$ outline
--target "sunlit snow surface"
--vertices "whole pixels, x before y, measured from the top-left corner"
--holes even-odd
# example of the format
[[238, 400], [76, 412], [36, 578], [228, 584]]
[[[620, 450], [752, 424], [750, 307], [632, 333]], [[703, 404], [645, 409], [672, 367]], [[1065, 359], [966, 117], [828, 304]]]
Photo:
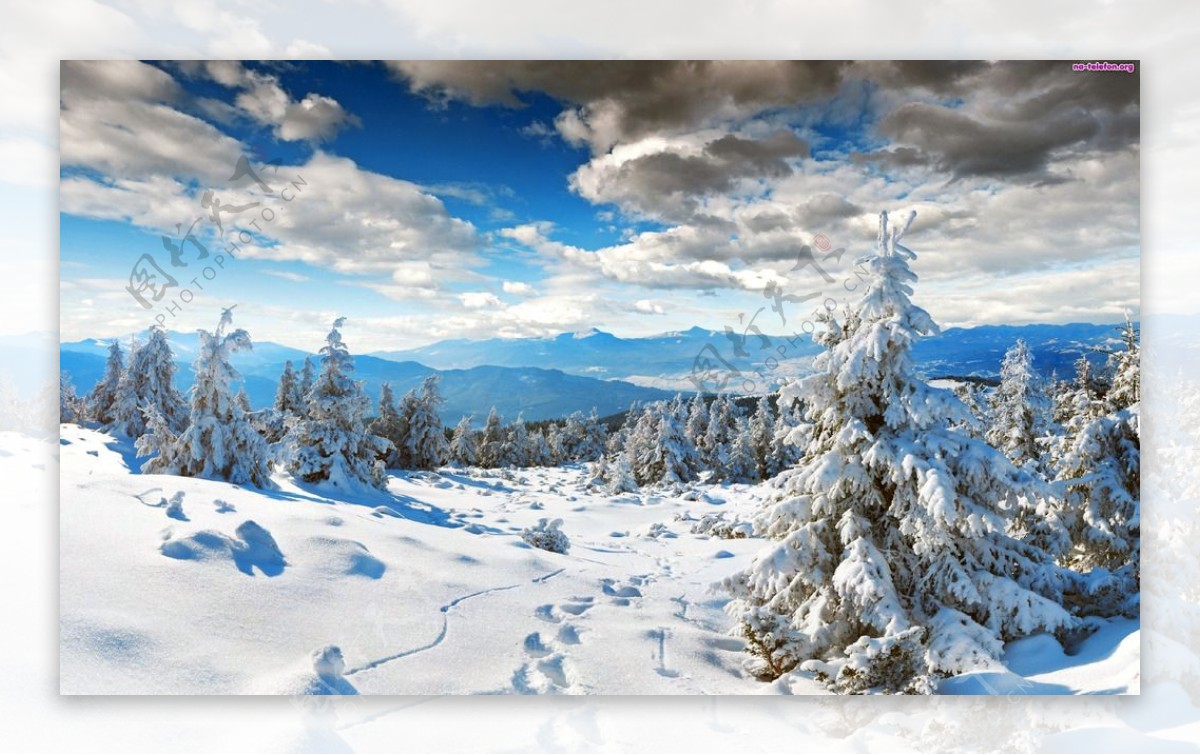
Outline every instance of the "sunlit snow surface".
[[[764, 694], [823, 694], [824, 687], [798, 673], [767, 684], [744, 673], [742, 641], [730, 636], [724, 594], [713, 584], [747, 565], [763, 542], [692, 534], [695, 519], [722, 512], [728, 521], [746, 520], [760, 504], [764, 488], [742, 485], [706, 487], [685, 498], [646, 493], [609, 496], [587, 492], [585, 468], [401, 474], [392, 478], [388, 494], [343, 501], [338, 493], [279, 480], [279, 490], [264, 491], [205, 480], [137, 474], [129, 445], [94, 431], [63, 424], [61, 446], [61, 691], [76, 694]], [[1005, 671], [976, 672], [943, 682], [941, 691], [952, 694], [1116, 694], [1139, 691], [1139, 624], [1122, 619], [1106, 623], [1068, 656], [1054, 639], [1042, 635], [1009, 644]], [[561, 519], [571, 547], [565, 555], [535, 549], [522, 540], [521, 531], [545, 519]]]

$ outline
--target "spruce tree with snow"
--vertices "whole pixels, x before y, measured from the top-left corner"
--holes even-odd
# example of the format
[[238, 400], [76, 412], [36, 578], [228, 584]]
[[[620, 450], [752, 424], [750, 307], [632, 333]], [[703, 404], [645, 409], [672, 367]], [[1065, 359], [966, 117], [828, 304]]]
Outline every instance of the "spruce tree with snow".
[[601, 457], [605, 452], [607, 437], [607, 429], [598, 416], [597, 411], [594, 406], [583, 423], [580, 444], [575, 456], [575, 460], [584, 461], [593, 461]]
[[484, 468], [494, 468], [502, 465], [504, 456], [504, 446], [507, 436], [502, 420], [495, 407], [491, 407], [485, 425], [480, 435], [478, 447], [478, 464]]
[[706, 451], [705, 440], [708, 423], [709, 413], [708, 406], [702, 395], [698, 392], [689, 403], [687, 420], [685, 428], [688, 439], [697, 450], [701, 458], [705, 458]]
[[285, 417], [300, 415], [303, 399], [299, 382], [291, 361], [287, 360], [281, 373], [274, 403], [274, 409]]
[[608, 460], [603, 456], [597, 464], [601, 466], [597, 471], [597, 475], [601, 480], [605, 490], [608, 494], [613, 495], [638, 492], [639, 487], [633, 472], [629, 457], [626, 452], [620, 451], [613, 460]]
[[199, 330], [200, 351], [193, 365], [195, 381], [190, 391], [188, 426], [177, 433], [157, 403], [147, 405], [147, 430], [138, 440], [135, 446], [139, 456], [151, 456], [141, 467], [143, 473], [176, 475], [228, 481], [237, 484], [248, 484], [263, 488], [270, 487], [267, 444], [251, 423], [231, 385], [242, 378], [231, 363], [232, 354], [253, 348], [249, 335], [244, 329], [227, 330], [232, 324], [232, 307], [223, 310], [216, 331]]
[[95, 385], [86, 400], [86, 419], [105, 427], [114, 421], [114, 406], [117, 400], [119, 384], [124, 373], [124, 356], [118, 340], [114, 339], [110, 344], [104, 372], [101, 378]]
[[754, 479], [761, 480], [772, 478], [781, 470], [781, 456], [776, 452], [775, 435], [775, 420], [770, 398], [764, 395], [759, 401], [754, 413], [749, 421], [748, 438], [754, 461], [755, 471]]
[[522, 415], [519, 414], [516, 420], [505, 430], [505, 439], [502, 444], [499, 466], [504, 467], [525, 467], [530, 465], [530, 441], [528, 429]]
[[685, 429], [685, 407], [678, 395], [672, 402], [661, 401], [647, 406], [630, 439], [627, 452], [635, 478], [640, 485], [651, 484], [676, 485], [696, 480], [699, 462], [695, 449], [687, 439]]
[[309, 393], [310, 395], [314, 383], [315, 375], [315, 369], [313, 361], [311, 357], [306, 356], [300, 374], [296, 394], [297, 416], [304, 416], [308, 409]]
[[476, 434], [472, 428], [472, 417], [468, 415], [463, 417], [455, 427], [449, 448], [449, 455], [452, 463], [462, 467], [475, 466], [478, 462], [478, 446]]
[[408, 469], [433, 470], [445, 463], [447, 452], [447, 443], [438, 408], [444, 402], [439, 392], [440, 376], [436, 373], [426, 377], [422, 383], [420, 391], [403, 402], [402, 409], [406, 433], [404, 439], [404, 455], [407, 459]]
[[809, 442], [798, 465], [775, 479], [778, 492], [755, 527], [774, 541], [747, 569], [725, 581], [734, 598], [728, 607], [748, 645], [754, 673], [773, 678], [799, 667], [824, 679], [838, 692], [929, 692], [936, 678], [984, 667], [997, 659], [1006, 640], [1073, 626], [1075, 619], [1060, 605], [1064, 576], [1044, 552], [1006, 534], [1004, 508], [1013, 495], [1031, 490], [1035, 481], [994, 448], [951, 429], [967, 410], [949, 391], [931, 387], [917, 375], [911, 356], [913, 342], [938, 330], [929, 315], [910, 301], [913, 253], [899, 243], [914, 216], [892, 226], [882, 213], [876, 252], [863, 262], [869, 270], [864, 293], [846, 323], [827, 316], [816, 341], [826, 348], [814, 361], [815, 374], [785, 386], [780, 399], [803, 401]]
[[346, 319], [338, 318], [334, 322], [320, 353], [322, 368], [309, 393], [306, 418], [295, 423], [284, 440], [287, 469], [298, 478], [307, 483], [326, 483], [345, 490], [355, 490], [367, 487], [386, 489], [385, 467], [381, 458], [389, 451], [389, 441], [369, 431], [364, 420], [371, 405], [361, 383], [352, 378], [353, 360], [339, 332]]
[[[1067, 425], [1076, 429], [1058, 466], [1058, 480], [1070, 518], [1072, 548], [1066, 562], [1076, 570], [1089, 573], [1074, 599], [1086, 609], [1100, 613], [1136, 614], [1140, 581], [1140, 390], [1139, 343], [1132, 325], [1127, 320], [1123, 350], [1109, 358], [1113, 372], [1110, 390], [1103, 398], [1076, 398], [1076, 404], [1088, 411]], [[1077, 394], [1085, 392], [1077, 386]]]
[[1044, 428], [1043, 386], [1032, 365], [1032, 355], [1026, 342], [1022, 338], [1006, 351], [1001, 365], [1000, 382], [989, 399], [989, 425], [985, 438], [989, 444], [1006, 454], [1015, 465], [1040, 471], [1041, 457], [1038, 440]]
[[760, 481], [760, 477], [753, 437], [749, 422], [745, 417], [739, 417], [736, 421], [734, 433], [728, 448], [728, 458], [727, 465], [724, 471], [724, 478], [736, 482], [750, 483]]
[[82, 401], [76, 392], [75, 387], [68, 372], [60, 370], [59, 391], [59, 423], [78, 423], [82, 421], [83, 409]]
[[400, 468], [403, 464], [401, 456], [406, 443], [407, 427], [405, 420], [399, 413], [395, 403], [393, 390], [390, 383], [385, 381], [381, 386], [377, 415], [370, 425], [370, 432], [389, 441], [389, 448], [383, 459], [387, 468]]
[[545, 467], [554, 466], [555, 459], [550, 445], [541, 429], [538, 429], [529, 434], [529, 455], [528, 459], [531, 466]]
[[712, 403], [709, 409], [709, 419], [705, 434], [702, 461], [703, 465], [712, 471], [712, 480], [728, 478], [731, 446], [736, 436], [738, 419], [741, 415], [740, 409], [727, 394], [720, 394]]

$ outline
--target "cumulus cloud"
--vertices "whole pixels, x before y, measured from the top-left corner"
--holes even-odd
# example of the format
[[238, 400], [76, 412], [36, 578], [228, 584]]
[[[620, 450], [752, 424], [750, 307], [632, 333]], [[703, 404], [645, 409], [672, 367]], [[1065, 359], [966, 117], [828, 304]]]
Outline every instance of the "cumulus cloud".
[[277, 76], [249, 68], [236, 61], [198, 61], [178, 64], [187, 72], [205, 75], [223, 86], [239, 90], [234, 102], [240, 110], [258, 123], [271, 127], [276, 137], [285, 141], [326, 141], [345, 127], [362, 125], [358, 117], [349, 113], [333, 98], [310, 92], [297, 102], [283, 88]]
[[534, 287], [527, 283], [515, 281], [505, 280], [502, 285], [502, 289], [506, 293], [517, 296], [532, 296], [535, 292]]

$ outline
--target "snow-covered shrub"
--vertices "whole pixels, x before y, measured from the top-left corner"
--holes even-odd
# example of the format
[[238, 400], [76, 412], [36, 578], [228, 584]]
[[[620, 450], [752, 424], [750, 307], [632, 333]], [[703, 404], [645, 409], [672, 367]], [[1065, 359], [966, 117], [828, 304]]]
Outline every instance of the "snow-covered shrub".
[[523, 541], [536, 548], [565, 555], [569, 550], [570, 544], [567, 535], [561, 530], [562, 520], [558, 519], [551, 520], [543, 518], [538, 520], [538, 524], [522, 531], [521, 536]]
[[753, 523], [739, 520], [726, 520], [724, 512], [705, 514], [691, 525], [691, 533], [724, 539], [744, 539], [753, 536]]
[[902, 632], [876, 637], [863, 636], [845, 649], [845, 658], [833, 663], [806, 662], [801, 670], [812, 671], [818, 680], [824, 681], [838, 694], [931, 694], [935, 688], [934, 682], [926, 672], [925, 652], [923, 642], [925, 631], [922, 627], [912, 627]]

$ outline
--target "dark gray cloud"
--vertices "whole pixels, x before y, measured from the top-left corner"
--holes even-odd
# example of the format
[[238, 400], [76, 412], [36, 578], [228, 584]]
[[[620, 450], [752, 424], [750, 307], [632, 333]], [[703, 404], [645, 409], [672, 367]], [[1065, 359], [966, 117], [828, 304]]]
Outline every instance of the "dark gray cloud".
[[1140, 137], [1138, 73], [1074, 72], [1069, 61], [999, 63], [961, 71], [957, 77], [948, 76], [941, 82], [944, 92], [970, 98], [950, 105], [928, 102], [907, 102], [888, 113], [878, 124], [879, 133], [892, 141], [892, 146], [858, 158], [899, 167], [925, 167], [959, 178], [971, 176], [1022, 177], [1039, 184], [1068, 179], [1053, 170], [1055, 163], [1064, 163], [1083, 153], [1116, 152], [1136, 146]]
[[704, 197], [733, 192], [743, 180], [766, 180], [783, 178], [794, 173], [790, 160], [808, 157], [809, 143], [785, 129], [762, 139], [752, 139], [729, 134], [709, 142], [697, 151], [660, 151], [629, 159], [613, 167], [584, 166], [572, 179], [572, 187], [587, 199], [600, 203], [614, 203], [628, 211], [672, 222], [683, 221], [712, 222], [716, 220], [700, 217], [700, 202]]
[[538, 91], [577, 108], [571, 118], [581, 129], [575, 133], [558, 125], [564, 135], [602, 150], [618, 142], [662, 131], [689, 130], [712, 119], [800, 104], [834, 94], [847, 64], [834, 61], [404, 61], [389, 63], [390, 70], [407, 82], [411, 90], [435, 101], [459, 100], [478, 105], [497, 104], [513, 107], [523, 106], [522, 95]]

